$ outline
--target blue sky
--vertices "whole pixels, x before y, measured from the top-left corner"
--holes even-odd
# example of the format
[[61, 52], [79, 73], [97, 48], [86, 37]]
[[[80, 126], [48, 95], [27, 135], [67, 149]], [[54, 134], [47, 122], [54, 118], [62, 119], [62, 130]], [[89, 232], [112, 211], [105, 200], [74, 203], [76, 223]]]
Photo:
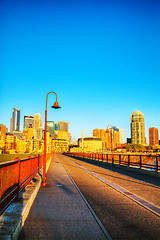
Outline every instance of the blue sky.
[[21, 131], [23, 127], [23, 115], [33, 115], [37, 112], [41, 114], [44, 127], [44, 115], [46, 94], [50, 91], [58, 93], [58, 101], [61, 106], [60, 110], [54, 110], [49, 107], [55, 102], [55, 96], [50, 93], [48, 101], [48, 120], [69, 122], [69, 130], [75, 138], [81, 137], [81, 133], [83, 129], [85, 137], [91, 135], [94, 128], [106, 128], [108, 124], [115, 125], [123, 129], [125, 138], [130, 136], [130, 118], [133, 111], [138, 110], [144, 114], [146, 134], [148, 139], [148, 128], [154, 126], [160, 129], [159, 94], [160, 82], [160, 2], [152, 0], [118, 1], [87, 1], [42, 1], [28, 0], [16, 1], [0, 0], [0, 80], [1, 84], [0, 93], [0, 106], [1, 110], [0, 123], [10, 126], [10, 120], [14, 106], [21, 109]]

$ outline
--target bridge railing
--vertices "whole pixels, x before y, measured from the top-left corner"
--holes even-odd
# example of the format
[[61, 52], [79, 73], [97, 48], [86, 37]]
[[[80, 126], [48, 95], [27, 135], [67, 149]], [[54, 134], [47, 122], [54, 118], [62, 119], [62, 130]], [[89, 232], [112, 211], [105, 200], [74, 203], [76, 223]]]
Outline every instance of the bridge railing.
[[78, 157], [91, 159], [105, 162], [113, 164], [117, 164], [119, 165], [137, 168], [153, 171], [157, 171], [156, 172], [160, 171], [160, 156], [158, 155], [144, 155], [138, 154], [140, 155], [124, 154], [113, 154], [113, 158], [111, 153], [106, 154], [106, 153], [82, 153], [72, 152], [74, 153], [68, 152], [67, 155], [76, 156]]
[[[28, 185], [35, 176], [43, 167], [43, 159], [44, 155], [37, 155], [39, 156], [29, 157], [24, 159], [16, 158], [12, 161], [3, 163], [0, 164], [0, 216], [4, 211], [10, 204], [10, 203], [19, 198], [19, 195], [26, 185]], [[48, 153], [46, 156], [46, 162], [48, 162], [49, 161], [52, 154]]]

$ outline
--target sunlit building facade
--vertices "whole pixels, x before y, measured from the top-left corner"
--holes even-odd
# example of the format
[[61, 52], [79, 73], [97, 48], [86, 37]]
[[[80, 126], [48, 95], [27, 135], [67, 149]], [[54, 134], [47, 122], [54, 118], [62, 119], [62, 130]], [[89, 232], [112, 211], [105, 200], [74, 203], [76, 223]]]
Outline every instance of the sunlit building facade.
[[152, 127], [153, 128], [149, 128], [149, 145], [154, 145], [152, 146], [156, 145], [159, 145], [159, 137], [158, 128]]
[[41, 128], [42, 126], [41, 116], [40, 113], [36, 113], [34, 116], [34, 125], [35, 129]]
[[54, 121], [47, 121], [47, 130], [50, 134], [53, 139], [54, 137], [55, 125]]
[[12, 114], [12, 117], [10, 121], [10, 133], [13, 133], [14, 130], [19, 131], [20, 131], [20, 109], [14, 108], [13, 107], [14, 110]]
[[107, 149], [111, 149], [113, 145], [113, 148], [116, 148], [119, 144], [120, 143], [119, 138], [119, 131], [112, 129], [94, 129], [93, 132], [93, 137], [96, 137], [101, 139], [102, 141], [102, 148], [103, 150]]
[[58, 122], [59, 126], [59, 130], [62, 131], [67, 131], [68, 133], [68, 122], [63, 121], [59, 121], [61, 122]]
[[78, 139], [78, 144], [79, 148], [83, 150], [85, 152], [101, 152], [102, 150], [102, 140], [100, 138], [92, 137], [85, 137], [83, 140], [83, 145], [82, 142], [82, 138]]
[[142, 113], [139, 111], [135, 111], [131, 116], [131, 142], [135, 144], [144, 144], [146, 143], [145, 134], [144, 118], [143, 113]]
[[34, 125], [35, 121], [35, 120], [33, 116], [24, 116], [24, 128], [27, 129], [30, 127], [34, 128], [34, 127], [35, 123]]

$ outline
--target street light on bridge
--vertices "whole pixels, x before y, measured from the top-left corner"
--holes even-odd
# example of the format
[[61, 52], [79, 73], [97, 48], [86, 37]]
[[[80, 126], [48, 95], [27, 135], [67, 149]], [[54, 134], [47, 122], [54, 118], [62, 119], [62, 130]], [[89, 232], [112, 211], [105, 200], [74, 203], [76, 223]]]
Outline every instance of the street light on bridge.
[[56, 100], [53, 106], [50, 106], [55, 109], [61, 108], [58, 103], [57, 98], [57, 94], [54, 92], [52, 91], [48, 93], [46, 97], [46, 101], [45, 116], [45, 125], [44, 140], [44, 152], [43, 167], [43, 179], [42, 186], [46, 186], [47, 185], [46, 180], [46, 139], [47, 123], [47, 108], [48, 96], [50, 93], [54, 93], [56, 96]]
[[109, 124], [107, 127], [106, 132], [109, 132], [109, 134], [111, 137], [111, 145], [112, 159], [112, 166], [113, 164], [113, 130], [112, 125]]

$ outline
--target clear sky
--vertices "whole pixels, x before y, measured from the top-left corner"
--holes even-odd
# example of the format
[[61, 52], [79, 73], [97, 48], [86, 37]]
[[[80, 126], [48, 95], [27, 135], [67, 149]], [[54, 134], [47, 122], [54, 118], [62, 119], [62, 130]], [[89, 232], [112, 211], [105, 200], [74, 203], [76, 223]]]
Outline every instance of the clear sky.
[[91, 136], [93, 128], [106, 128], [108, 124], [115, 125], [123, 129], [125, 138], [130, 136], [130, 118], [133, 111], [138, 110], [144, 114], [146, 134], [148, 137], [148, 127], [155, 127], [160, 128], [159, 88], [160, 90], [160, 0], [136, 0], [132, 1], [122, 0], [107, 1], [97, 0], [64, 1], [60, 0], [55, 1], [33, 0], [0, 0], [0, 107], [1, 111], [0, 118], [0, 123], [5, 124], [9, 129], [12, 115], [13, 107], [21, 108], [21, 131], [23, 127], [23, 115], [33, 115], [37, 112], [41, 114], [44, 127], [44, 115], [46, 95], [50, 90], [58, 93], [58, 99], [61, 109], [54, 110], [49, 107], [55, 102], [55, 96], [50, 93], [48, 101], [48, 121], [69, 121], [69, 130], [75, 138], [81, 137], [82, 129], [85, 136]]

